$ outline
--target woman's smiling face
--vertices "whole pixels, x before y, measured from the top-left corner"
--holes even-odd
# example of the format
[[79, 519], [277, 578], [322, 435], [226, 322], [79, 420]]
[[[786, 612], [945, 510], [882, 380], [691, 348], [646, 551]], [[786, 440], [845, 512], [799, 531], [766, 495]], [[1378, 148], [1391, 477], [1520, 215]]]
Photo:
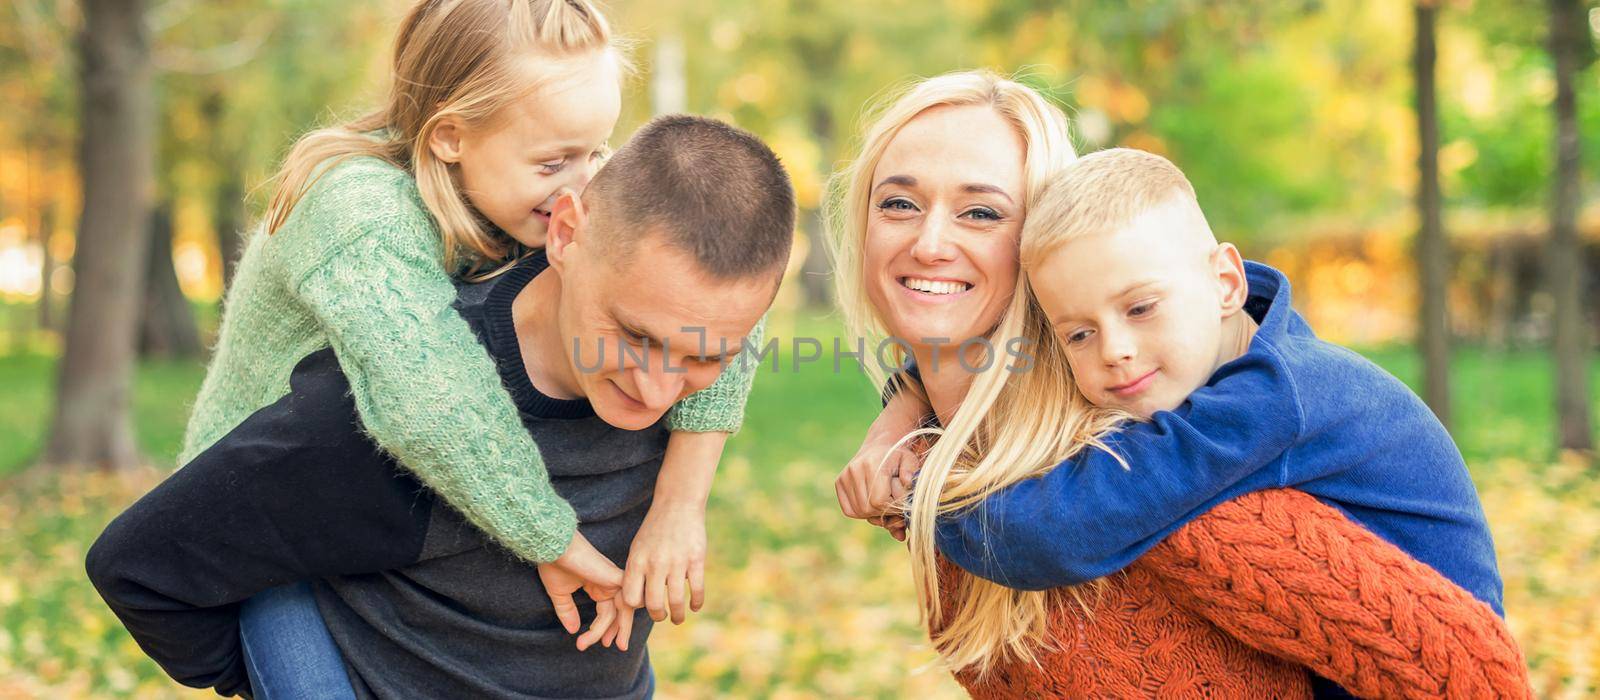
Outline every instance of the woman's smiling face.
[[921, 113], [905, 125], [888, 144], [872, 176], [863, 255], [866, 293], [892, 335], [912, 345], [954, 344], [989, 333], [1014, 292], [1019, 271], [1018, 244], [1024, 212], [1025, 145], [1016, 128], [988, 106], [939, 106]]

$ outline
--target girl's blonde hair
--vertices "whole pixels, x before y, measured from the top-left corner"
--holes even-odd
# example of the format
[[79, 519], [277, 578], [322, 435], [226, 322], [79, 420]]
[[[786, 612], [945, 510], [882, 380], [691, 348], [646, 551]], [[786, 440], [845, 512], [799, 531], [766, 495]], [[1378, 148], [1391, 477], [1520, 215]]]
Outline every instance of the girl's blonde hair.
[[428, 144], [434, 130], [447, 118], [457, 118], [473, 129], [492, 127], [505, 106], [563, 74], [543, 65], [529, 76], [528, 56], [553, 64], [611, 47], [613, 39], [606, 18], [590, 0], [419, 0], [402, 20], [394, 47], [392, 84], [384, 107], [344, 125], [314, 131], [302, 137], [291, 150], [276, 177], [277, 183], [265, 220], [269, 235], [283, 226], [294, 207], [323, 172], [352, 155], [378, 157], [414, 174], [421, 198], [439, 227], [444, 244], [446, 269], [454, 269], [458, 255], [466, 255], [474, 265], [505, 259], [514, 244], [482, 223], [458, 188], [451, 167], [434, 156]]
[[[949, 605], [941, 605], [934, 532], [937, 517], [971, 507], [1000, 489], [1044, 472], [1087, 446], [1097, 446], [1122, 416], [1096, 408], [1079, 394], [1048, 321], [1027, 291], [1026, 266], [989, 340], [994, 358], [975, 378], [949, 425], [912, 434], [939, 436], [926, 455], [910, 507], [909, 542], [918, 598], [936, 650], [953, 670], [975, 669], [981, 676], [1006, 657], [1034, 663], [1036, 650], [1047, 646], [1048, 611], [1063, 602], [1062, 591], [1029, 592], [1004, 587], [960, 571], [945, 579]], [[837, 295], [852, 336], [876, 342], [887, 336], [887, 323], [867, 299], [862, 259], [873, 174], [882, 155], [899, 130], [927, 109], [949, 105], [986, 105], [1014, 126], [1025, 143], [1025, 211], [1040, 196], [1051, 175], [1075, 160], [1065, 115], [1035, 90], [989, 71], [965, 71], [924, 80], [891, 97], [868, 125], [858, 157], [836, 176], [831, 200], [829, 249], [833, 259]], [[1026, 344], [1024, 366], [999, 359], [1017, 338]], [[879, 387], [888, 379], [878, 362], [865, 362], [869, 376]], [[1082, 590], [1074, 589], [1066, 593], [1086, 605]], [[1024, 240], [1032, 220], [1024, 219]]]

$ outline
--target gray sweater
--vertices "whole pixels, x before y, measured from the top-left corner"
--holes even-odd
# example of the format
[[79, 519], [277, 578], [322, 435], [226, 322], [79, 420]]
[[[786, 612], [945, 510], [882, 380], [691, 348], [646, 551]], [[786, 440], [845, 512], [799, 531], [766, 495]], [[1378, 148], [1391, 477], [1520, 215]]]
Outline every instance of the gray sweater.
[[[302, 360], [291, 375], [291, 393], [256, 413], [116, 519], [89, 553], [90, 578], [145, 651], [179, 681], [229, 694], [249, 692], [237, 640], [237, 602], [278, 584], [311, 578], [322, 615], [344, 657], [358, 696], [385, 698], [643, 698], [654, 690], [645, 644], [652, 621], [638, 610], [629, 652], [597, 646], [581, 654], [554, 615], [535, 569], [479, 532], [365, 437], [336, 358], [325, 349]], [[613, 561], [621, 563], [648, 509], [669, 435], [663, 422], [641, 431], [625, 431], [599, 420], [586, 400], [556, 400], [538, 393], [528, 380], [511, 321], [511, 302], [547, 264], [537, 255], [489, 282], [461, 287], [457, 308], [496, 360], [502, 377], [543, 456], [555, 490], [575, 508], [582, 534]], [[593, 618], [593, 603], [581, 593], [576, 595], [585, 624]]]

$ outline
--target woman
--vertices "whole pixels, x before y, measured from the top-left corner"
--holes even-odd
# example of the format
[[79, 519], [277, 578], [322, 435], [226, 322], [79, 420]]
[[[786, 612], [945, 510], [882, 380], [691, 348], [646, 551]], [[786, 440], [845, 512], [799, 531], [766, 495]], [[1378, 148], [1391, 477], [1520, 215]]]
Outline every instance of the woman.
[[[1311, 694], [1305, 667], [1362, 694], [1433, 696], [1443, 689], [1525, 689], [1525, 667], [1498, 618], [1470, 605], [1470, 596], [1303, 493], [1280, 491], [1256, 493], [1225, 504], [1186, 527], [1123, 573], [1076, 589], [1030, 592], [1004, 588], [949, 566], [934, 567], [933, 519], [1044, 470], [1080, 449], [1093, 448], [1116, 420], [1095, 414], [1076, 392], [1048, 324], [1030, 300], [1017, 265], [1021, 221], [1048, 174], [1074, 159], [1063, 115], [1031, 89], [987, 72], [944, 75], [915, 85], [880, 114], [868, 130], [860, 156], [841, 176], [831, 241], [840, 303], [856, 336], [899, 338], [920, 370], [920, 391], [940, 429], [913, 502], [912, 567], [936, 648], [974, 695], [1264, 695], [1290, 697]], [[1315, 605], [1294, 608], [1308, 613], [1276, 633], [1263, 634], [1256, 623], [1286, 600], [1316, 602], [1316, 591], [1349, 590], [1333, 571], [1295, 547], [1295, 534], [1313, 530], [1347, 551], [1340, 565], [1370, 566], [1392, 577], [1389, 594], [1441, 597], [1455, 606], [1446, 615], [1475, 617], [1470, 627], [1448, 638], [1473, 650], [1455, 664], [1424, 664], [1414, 646], [1383, 641], [1398, 634], [1365, 618], [1355, 626]], [[1303, 577], [1268, 581], [1272, 594], [1228, 585], [1225, 562], [1268, 577], [1287, 559]], [[843, 474], [837, 487], [847, 513], [865, 517], [860, 461]], [[1007, 352], [1025, 342], [1032, 367], [1022, 372]], [[1251, 547], [1233, 546], [1241, 526], [1252, 528]]]

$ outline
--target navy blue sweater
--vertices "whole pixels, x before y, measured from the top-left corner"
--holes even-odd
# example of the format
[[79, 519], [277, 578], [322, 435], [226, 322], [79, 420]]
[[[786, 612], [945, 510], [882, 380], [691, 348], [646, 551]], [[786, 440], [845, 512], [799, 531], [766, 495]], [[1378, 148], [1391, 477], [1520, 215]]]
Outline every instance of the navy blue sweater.
[[1273, 487], [1292, 487], [1307, 492], [1444, 575], [1503, 615], [1501, 579], [1482, 507], [1458, 449], [1426, 405], [1401, 382], [1358, 354], [1317, 338], [1303, 318], [1291, 308], [1289, 281], [1274, 268], [1246, 262], [1250, 299], [1246, 309], [1261, 325], [1245, 355], [1223, 366], [1176, 411], [1158, 412], [1147, 422], [1130, 423], [1107, 439], [1108, 446], [1127, 458], [1127, 470], [1105, 451], [1088, 449], [1045, 474], [997, 492], [972, 509], [940, 521], [937, 546], [946, 557], [976, 575], [1013, 588], [1036, 590], [1083, 583], [1121, 570], [1189, 520], [1238, 495]]

